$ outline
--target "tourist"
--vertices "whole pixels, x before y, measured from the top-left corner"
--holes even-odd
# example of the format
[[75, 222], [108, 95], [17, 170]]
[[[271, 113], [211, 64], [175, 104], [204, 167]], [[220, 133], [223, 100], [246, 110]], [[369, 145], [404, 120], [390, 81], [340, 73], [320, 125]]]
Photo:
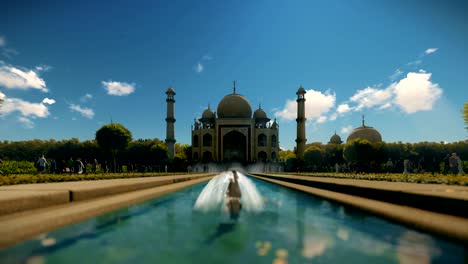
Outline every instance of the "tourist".
[[74, 167], [75, 173], [80, 174], [82, 174], [83, 173], [84, 165], [80, 158], [77, 158], [75, 161]]
[[74, 171], [74, 161], [72, 157], [68, 160], [68, 169], [70, 174], [72, 174]]
[[94, 159], [93, 163], [92, 164], [92, 171], [95, 175], [97, 169], [98, 163], [97, 159]]
[[463, 175], [465, 174], [463, 168], [463, 163], [459, 156], [457, 156], [458, 169], [458, 173], [459, 175]]
[[37, 161], [36, 164], [37, 164], [37, 168], [39, 173], [45, 172], [46, 167], [47, 163], [47, 161], [44, 156], [43, 154]]
[[449, 159], [449, 165], [451, 174], [458, 174], [459, 160], [459, 159], [456, 153], [452, 153], [451, 157]]
[[394, 165], [390, 157], [386, 163], [387, 172], [389, 173], [393, 171], [393, 167]]
[[87, 166], [88, 164], [87, 159], [84, 159], [83, 164], [83, 174], [87, 174]]
[[57, 170], [57, 164], [55, 160], [56, 159], [51, 159], [50, 166], [50, 173], [55, 174]]
[[410, 165], [410, 161], [409, 159], [405, 159], [403, 162], [404, 168], [403, 174], [408, 174], [409, 172]]
[[[0, 169], [1, 167], [3, 162], [1, 158], [0, 159]], [[1, 169], [0, 170], [0, 175], [3, 175], [3, 173]]]

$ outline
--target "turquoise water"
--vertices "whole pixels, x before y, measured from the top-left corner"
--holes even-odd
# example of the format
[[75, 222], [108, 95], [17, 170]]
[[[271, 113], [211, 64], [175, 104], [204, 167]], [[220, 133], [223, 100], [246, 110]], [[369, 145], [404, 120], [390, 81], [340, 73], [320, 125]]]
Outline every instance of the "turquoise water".
[[467, 263], [467, 256], [463, 247], [364, 213], [299, 192], [255, 179], [251, 179], [264, 199], [263, 210], [258, 212], [240, 211], [239, 217], [235, 220], [230, 219], [228, 215], [218, 210], [207, 212], [198, 212], [193, 209], [196, 200], [206, 183], [201, 184], [133, 206], [119, 210], [73, 225], [44, 234], [34, 239], [4, 250], [0, 252], [0, 263], [246, 263], [428, 263]]

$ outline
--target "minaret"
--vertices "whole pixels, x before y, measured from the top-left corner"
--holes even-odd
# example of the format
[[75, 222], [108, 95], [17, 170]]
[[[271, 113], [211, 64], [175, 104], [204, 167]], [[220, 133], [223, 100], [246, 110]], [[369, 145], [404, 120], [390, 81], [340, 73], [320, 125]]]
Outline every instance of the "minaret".
[[174, 124], [176, 120], [174, 117], [174, 107], [175, 101], [174, 97], [176, 94], [172, 88], [171, 87], [166, 91], [167, 99], [166, 98], [167, 106], [167, 116], [165, 120], [166, 120], [166, 140], [165, 138], [166, 145], [168, 149], [168, 158], [173, 159], [175, 152], [175, 135]]
[[298, 159], [302, 159], [304, 153], [306, 141], [305, 124], [306, 119], [305, 114], [305, 96], [304, 96], [306, 92], [304, 88], [301, 86], [298, 90], [296, 94], [297, 94], [297, 120], [296, 118], [297, 124], [297, 128], [296, 151], [296, 155]]

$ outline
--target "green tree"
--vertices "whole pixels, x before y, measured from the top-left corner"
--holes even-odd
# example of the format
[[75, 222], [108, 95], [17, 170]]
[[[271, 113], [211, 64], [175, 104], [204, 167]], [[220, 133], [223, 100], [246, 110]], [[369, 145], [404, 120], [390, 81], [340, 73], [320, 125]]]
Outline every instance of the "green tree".
[[316, 171], [321, 169], [322, 164], [324, 155], [323, 151], [320, 147], [316, 146], [308, 146], [304, 152], [304, 158], [305, 166], [306, 164], [308, 170]]
[[128, 145], [132, 139], [131, 132], [121, 124], [114, 124], [112, 123], [107, 125], [102, 126], [96, 133], [96, 140], [98, 144], [103, 150], [108, 151], [112, 154], [113, 164], [113, 171], [116, 172], [117, 163], [116, 162], [116, 155], [117, 151], [125, 149]]
[[372, 143], [364, 139], [358, 138], [358, 139], [347, 142], [344, 147], [343, 154], [346, 161], [354, 163], [356, 167], [355, 168], [356, 171], [364, 172], [368, 171], [370, 164], [373, 160], [374, 154], [374, 149]]

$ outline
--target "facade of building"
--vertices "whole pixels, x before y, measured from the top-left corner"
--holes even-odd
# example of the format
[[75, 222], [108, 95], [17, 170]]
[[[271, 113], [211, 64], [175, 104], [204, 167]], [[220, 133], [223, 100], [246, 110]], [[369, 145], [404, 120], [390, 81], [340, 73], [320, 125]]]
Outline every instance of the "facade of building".
[[243, 163], [250, 163], [258, 161], [269, 162], [274, 162], [278, 159], [279, 149], [279, 144], [278, 140], [279, 130], [276, 120], [270, 124], [270, 120], [261, 106], [252, 114], [252, 108], [250, 102], [243, 96], [236, 92], [235, 82], [234, 84], [233, 93], [225, 96], [219, 103], [215, 113], [209, 106], [203, 113], [201, 119], [195, 120], [192, 129], [192, 158], [194, 162], [224, 162], [235, 161]]

